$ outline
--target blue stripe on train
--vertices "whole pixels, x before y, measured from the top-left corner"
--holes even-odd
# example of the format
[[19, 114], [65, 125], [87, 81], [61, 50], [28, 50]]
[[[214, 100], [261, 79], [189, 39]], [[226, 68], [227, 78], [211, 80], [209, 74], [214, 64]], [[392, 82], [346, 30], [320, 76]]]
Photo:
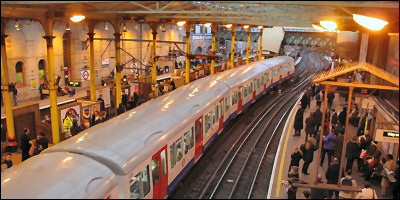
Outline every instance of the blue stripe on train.
[[194, 159], [191, 159], [189, 162], [177, 176], [168, 186], [168, 192], [167, 190], [168, 196], [172, 191], [177, 185], [187, 172], [191, 169], [194, 164]]

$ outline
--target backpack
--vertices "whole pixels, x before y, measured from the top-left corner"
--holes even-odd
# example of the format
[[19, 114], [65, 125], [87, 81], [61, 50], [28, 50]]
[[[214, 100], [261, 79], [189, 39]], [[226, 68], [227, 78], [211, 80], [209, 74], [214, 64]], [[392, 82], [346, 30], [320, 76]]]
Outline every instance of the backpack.
[[354, 179], [346, 177], [342, 180], [342, 185], [348, 186], [352, 186], [352, 180]]

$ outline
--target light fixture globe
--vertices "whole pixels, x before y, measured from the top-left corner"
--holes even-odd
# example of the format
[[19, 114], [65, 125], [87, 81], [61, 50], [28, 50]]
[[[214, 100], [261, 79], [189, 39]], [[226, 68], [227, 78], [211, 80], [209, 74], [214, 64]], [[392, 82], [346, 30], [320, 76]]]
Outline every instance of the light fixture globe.
[[81, 15], [75, 15], [70, 18], [70, 20], [74, 22], [79, 22], [83, 20], [84, 18], [85, 20], [85, 16]]
[[320, 21], [320, 25], [324, 28], [329, 31], [335, 31], [336, 27], [337, 29], [337, 24], [333, 21]]
[[362, 26], [371, 30], [378, 31], [376, 30], [381, 30], [382, 28], [388, 24], [388, 22], [380, 19], [364, 16], [363, 15], [353, 14], [353, 18], [356, 22]]

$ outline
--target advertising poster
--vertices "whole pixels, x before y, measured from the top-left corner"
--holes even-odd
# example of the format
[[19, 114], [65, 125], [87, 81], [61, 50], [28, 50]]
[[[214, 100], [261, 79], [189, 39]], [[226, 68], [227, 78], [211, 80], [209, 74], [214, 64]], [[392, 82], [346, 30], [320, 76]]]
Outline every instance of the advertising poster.
[[108, 87], [100, 89], [98, 89], [96, 91], [96, 101], [99, 97], [102, 98], [104, 100], [104, 104], [105, 108], [106, 108], [110, 107], [111, 103], [110, 98], [110, 88]]
[[72, 117], [74, 121], [76, 120], [78, 124], [79, 127], [80, 125], [80, 105], [77, 105], [61, 110], [61, 124], [64, 131], [64, 122], [67, 117], [67, 112], [71, 113], [72, 114], [71, 118]]

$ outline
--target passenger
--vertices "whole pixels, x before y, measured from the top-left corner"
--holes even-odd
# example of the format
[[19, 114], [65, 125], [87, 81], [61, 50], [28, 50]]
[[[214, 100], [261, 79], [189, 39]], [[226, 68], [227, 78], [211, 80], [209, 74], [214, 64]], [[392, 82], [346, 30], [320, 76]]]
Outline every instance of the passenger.
[[332, 106], [333, 100], [335, 97], [335, 93], [333, 92], [328, 92], [327, 97], [327, 105], [330, 109]]
[[29, 151], [29, 155], [32, 156], [38, 155], [40, 153], [39, 151], [43, 148], [39, 145], [38, 144], [36, 139], [30, 141], [31, 146]]
[[323, 142], [324, 142], [322, 147], [321, 154], [320, 166], [322, 166], [324, 162], [325, 156], [326, 153], [328, 157], [328, 167], [331, 163], [332, 157], [334, 152], [333, 152], [336, 139], [336, 136], [335, 136], [332, 131], [328, 136], [323, 136]]
[[355, 159], [356, 159], [359, 157], [360, 153], [360, 148], [357, 142], [357, 136], [353, 136], [351, 140], [351, 141], [348, 142], [346, 148], [346, 153], [345, 155], [347, 159], [346, 170], [351, 169], [352, 169], [353, 164]]
[[[299, 175], [298, 170], [299, 168], [295, 166], [294, 165], [291, 169], [291, 170], [288, 175], [289, 181], [291, 184], [299, 182]], [[288, 196], [288, 199], [296, 199], [296, 197], [297, 187], [292, 186], [292, 187], [289, 188], [287, 192]]]
[[298, 150], [297, 146], [296, 148], [295, 146], [291, 155], [291, 160], [289, 168], [289, 173], [292, 166], [296, 166], [299, 167], [299, 163], [303, 156], [302, 157], [302, 152]]
[[123, 103], [120, 103], [118, 108], [117, 109], [117, 115], [119, 115], [125, 112], [125, 105], [124, 107]]
[[[341, 184], [345, 186], [357, 186], [357, 184], [355, 180], [351, 177], [352, 171], [353, 170], [350, 169], [346, 170], [346, 176], [341, 178]], [[354, 192], [350, 192], [340, 191], [339, 194], [339, 198], [342, 199], [354, 199], [355, 195], [355, 193]]]
[[321, 127], [322, 119], [322, 112], [320, 110], [320, 106], [318, 106], [317, 105], [316, 110], [313, 115], [315, 122], [316, 126], [316, 130], [315, 133], [318, 133], [319, 129], [320, 125]]
[[103, 98], [103, 94], [99, 94], [99, 96], [97, 100], [98, 101], [100, 101], [100, 109], [101, 111], [105, 110], [105, 103]]
[[63, 124], [63, 131], [65, 135], [65, 138], [68, 138], [72, 137], [71, 130], [70, 130], [73, 125], [73, 121], [72, 114], [71, 112], [67, 112], [67, 117], [64, 119]]
[[[340, 167], [338, 158], [334, 158], [332, 163], [333, 164], [329, 166], [327, 171], [326, 174], [327, 184], [333, 184], [337, 185], [338, 184], [339, 174]], [[328, 190], [328, 197], [329, 199], [332, 198], [333, 194], [333, 191], [335, 194], [335, 198], [337, 199], [339, 196], [339, 191]]]
[[126, 107], [128, 103], [128, 96], [123, 88], [122, 93], [122, 98], [121, 96], [122, 100], [122, 104]]
[[100, 115], [101, 122], [103, 122], [107, 121], [107, 116], [105, 111], [101, 111], [99, 117]]
[[31, 146], [30, 142], [29, 144], [30, 139], [28, 135], [30, 132], [31, 131], [27, 128], [24, 128], [24, 133], [21, 137], [21, 147], [20, 147], [22, 151], [22, 161], [23, 161], [29, 158], [30, 157], [29, 152]]
[[331, 120], [332, 130], [334, 130], [336, 125], [338, 122], [338, 117], [336, 112], [334, 108], [332, 108], [331, 111], [333, 112]]
[[303, 158], [304, 162], [302, 169], [302, 173], [306, 175], [309, 175], [307, 171], [310, 164], [313, 160], [314, 151], [318, 150], [317, 149], [317, 148], [313, 143], [313, 138], [309, 138], [307, 142], [306, 143], [301, 145], [300, 148], [303, 154]]
[[343, 107], [343, 109], [339, 114], [338, 118], [341, 125], [345, 127], [347, 112], [347, 107]]
[[3, 156], [4, 160], [3, 163], [7, 164], [7, 168], [11, 168], [13, 165], [12, 159], [11, 161], [12, 156], [11, 152], [6, 152], [6, 154], [5, 152]]
[[1, 165], [1, 172], [3, 172], [7, 170], [8, 168], [7, 169], [7, 164], [3, 163]]
[[95, 112], [92, 118], [92, 126], [96, 125], [96, 124], [100, 123], [99, 117], [100, 113], [99, 111], [95, 111]]
[[73, 124], [70, 130], [72, 136], [74, 136], [78, 134], [80, 131], [81, 133], [81, 129], [78, 125], [77, 120], [73, 120]]
[[306, 132], [305, 143], [308, 139], [308, 136], [312, 137], [313, 136], [315, 137], [316, 136], [315, 131], [315, 120], [313, 116], [313, 112], [310, 112], [310, 114], [308, 118], [306, 118], [305, 125], [306, 123], [305, 132]]
[[389, 173], [392, 172], [392, 174], [394, 170], [392, 166], [393, 166], [393, 156], [392, 154], [388, 154], [386, 157], [387, 159], [385, 160], [387, 160], [383, 167], [382, 177], [381, 184], [382, 187], [381, 192], [382, 196], [386, 196], [388, 192], [389, 191], [387, 191], [390, 186], [392, 182], [396, 182], [394, 178], [394, 174], [392, 175]]
[[303, 113], [304, 113], [303, 109], [301, 105], [298, 105], [298, 109], [295, 116], [295, 120], [294, 124], [295, 134], [292, 136], [301, 136], [301, 131], [303, 128]]
[[132, 109], [136, 107], [136, 102], [134, 101], [134, 97], [132, 96], [128, 99], [130, 99], [127, 105], [126, 110], [127, 111]]
[[371, 188], [371, 183], [367, 181], [365, 181], [364, 184], [364, 189], [363, 187], [362, 192], [359, 192], [355, 198], [358, 199], [378, 199], [378, 197], [376, 193], [376, 191]]
[[51, 124], [51, 121], [48, 115], [45, 115], [45, 120], [44, 118], [43, 122], [48, 122], [46, 123]]
[[42, 146], [42, 148], [39, 152], [39, 153], [45, 149], [49, 148], [48, 147], [48, 144], [49, 142], [47, 138], [45, 138], [45, 134], [42, 132], [41, 131], [37, 137], [37, 143]]
[[342, 150], [344, 138], [344, 136], [342, 132], [335, 134], [336, 136], [336, 138], [334, 147], [333, 152], [334, 150], [333, 155], [334, 157], [339, 159], [340, 162], [341, 160]]
[[311, 87], [308, 87], [308, 90], [306, 91], [307, 101], [307, 105], [309, 109], [310, 107], [311, 98], [313, 97], [313, 92]]
[[[324, 132], [330, 132], [330, 128], [329, 126], [330, 120], [330, 109], [328, 108], [326, 108], [324, 125]], [[322, 122], [322, 119], [321, 120]]]
[[319, 91], [316, 95], [315, 100], [316, 98], [316, 106], [321, 106], [322, 101], [323, 97], [322, 91]]
[[301, 100], [300, 99], [301, 103], [301, 107], [303, 108], [304, 111], [307, 107], [308, 103], [308, 98], [306, 94], [306, 91], [305, 91]]
[[[324, 199], [328, 197], [328, 193], [327, 190], [323, 189], [315, 188], [311, 188], [311, 194], [310, 198], [313, 199]], [[317, 182], [320, 184], [325, 183], [322, 180], [322, 176], [323, 175], [319, 174], [317, 176]]]

